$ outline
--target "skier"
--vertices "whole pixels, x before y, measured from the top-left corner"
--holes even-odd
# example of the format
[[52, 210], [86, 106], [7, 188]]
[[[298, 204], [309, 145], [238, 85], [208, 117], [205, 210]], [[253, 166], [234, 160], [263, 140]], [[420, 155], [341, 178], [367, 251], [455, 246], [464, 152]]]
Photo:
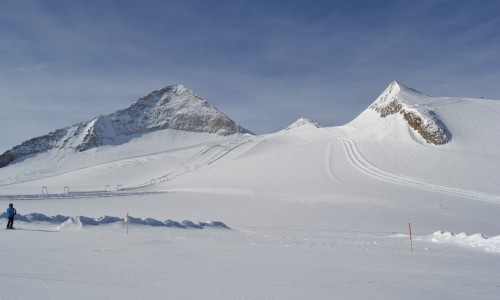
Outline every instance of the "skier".
[[7, 225], [7, 229], [14, 229], [13, 225], [14, 219], [14, 217], [17, 213], [16, 209], [14, 208], [12, 203], [10, 203], [8, 208], [7, 209], [8, 221]]

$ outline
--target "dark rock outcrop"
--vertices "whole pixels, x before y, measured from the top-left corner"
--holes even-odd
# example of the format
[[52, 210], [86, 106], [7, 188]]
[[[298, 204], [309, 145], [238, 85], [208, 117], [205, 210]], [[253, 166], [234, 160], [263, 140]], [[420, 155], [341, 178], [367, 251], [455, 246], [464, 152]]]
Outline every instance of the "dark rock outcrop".
[[437, 113], [423, 105], [414, 105], [404, 98], [409, 96], [424, 95], [419, 92], [405, 86], [398, 82], [394, 81], [389, 86], [377, 99], [370, 107], [372, 109], [379, 113], [382, 118], [398, 113], [402, 114], [409, 126], [417, 131], [427, 143], [438, 145], [443, 145], [451, 141], [451, 132], [447, 129], [445, 124], [440, 119]]

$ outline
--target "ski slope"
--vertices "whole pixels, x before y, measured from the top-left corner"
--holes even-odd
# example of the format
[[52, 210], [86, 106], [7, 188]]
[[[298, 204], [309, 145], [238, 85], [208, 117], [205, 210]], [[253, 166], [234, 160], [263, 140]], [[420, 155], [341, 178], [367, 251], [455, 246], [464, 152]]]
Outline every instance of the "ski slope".
[[[436, 114], [453, 135], [446, 145], [431, 145], [406, 123], [401, 113], [383, 117], [369, 108], [345, 126], [322, 128], [303, 118], [285, 130], [265, 135], [238, 134], [223, 138], [215, 135], [166, 130], [142, 135], [126, 144], [102, 147], [83, 152], [65, 150], [43, 153], [0, 169], [0, 205], [13, 204], [22, 215], [46, 216], [28, 222], [16, 221], [17, 231], [2, 230], [4, 266], [0, 272], [3, 284], [10, 287], [1, 294], [7, 298], [26, 299], [116, 299], [413, 299], [499, 299], [500, 225], [499, 149], [500, 103], [494, 100], [431, 97], [414, 93], [407, 99], [404, 90], [395, 96], [409, 107], [423, 106]], [[221, 222], [230, 228], [174, 228], [159, 220], [193, 220], [185, 224], [207, 224]], [[128, 226], [124, 221], [127, 213], [143, 221]], [[64, 226], [60, 219], [51, 216], [65, 216], [71, 221]], [[114, 222], [101, 222], [103, 216], [113, 216]], [[409, 222], [413, 231], [410, 249]]]

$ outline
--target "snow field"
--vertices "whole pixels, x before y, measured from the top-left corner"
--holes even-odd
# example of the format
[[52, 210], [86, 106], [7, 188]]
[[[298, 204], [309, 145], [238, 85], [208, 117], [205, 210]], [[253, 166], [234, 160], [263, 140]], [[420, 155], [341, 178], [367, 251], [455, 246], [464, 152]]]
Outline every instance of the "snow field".
[[[300, 126], [264, 136], [239, 135], [222, 139], [209, 135], [183, 134], [168, 131], [144, 135], [123, 145], [103, 147], [80, 153], [70, 151], [46, 153], [0, 169], [0, 208], [13, 202], [20, 213], [36, 212], [48, 216], [86, 216], [91, 220], [105, 216], [124, 217], [127, 212], [151, 225], [169, 220], [221, 220], [233, 230], [159, 227], [131, 223], [128, 235], [122, 221], [85, 227], [85, 219], [75, 218], [60, 228], [61, 223], [15, 222], [21, 230], [2, 230], [2, 288], [2, 297], [24, 299], [182, 299], [499, 299], [500, 245], [500, 188], [498, 120], [500, 105], [492, 102], [469, 99], [432, 98], [412, 93], [413, 106], [423, 105], [437, 113], [452, 134], [452, 142], [440, 147], [428, 144], [396, 114], [382, 119], [369, 109], [346, 126], [327, 128]], [[413, 254], [409, 248], [408, 222], [413, 228]], [[49, 195], [39, 195], [44, 185], [50, 191]], [[163, 143], [173, 136], [172, 144]]]
[[107, 299], [111, 298], [132, 299], [142, 298], [225, 299], [249, 298], [254, 299], [327, 299], [333, 297], [353, 299], [379, 298], [392, 299], [421, 299], [425, 297], [433, 299], [495, 299], [499, 292], [494, 282], [498, 272], [492, 256], [486, 252], [433, 242], [426, 237], [417, 237], [411, 255], [406, 236], [397, 236], [368, 232], [344, 232], [324, 230], [302, 230], [285, 228], [243, 227], [230, 230], [205, 229], [201, 231], [133, 225], [127, 235], [123, 224], [113, 224], [84, 227], [77, 231], [71, 230], [56, 232], [56, 225], [44, 224], [22, 224], [22, 230], [3, 231], [3, 238], [10, 240], [3, 245], [3, 260], [8, 262], [0, 272], [3, 284], [9, 287], [2, 296], [15, 299], [66, 299], [68, 295], [75, 299]]

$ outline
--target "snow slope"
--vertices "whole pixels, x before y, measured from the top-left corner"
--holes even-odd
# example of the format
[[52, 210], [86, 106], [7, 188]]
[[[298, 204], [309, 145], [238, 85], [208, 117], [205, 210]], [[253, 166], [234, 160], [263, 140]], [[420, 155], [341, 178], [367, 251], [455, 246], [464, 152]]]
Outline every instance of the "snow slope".
[[[208, 133], [198, 133], [175, 130], [165, 129], [139, 136], [125, 144], [110, 146], [104, 146], [82, 152], [75, 151], [71, 149], [54, 149], [28, 158], [0, 169], [0, 173], [6, 176], [0, 176], [0, 185], [9, 190], [13, 187], [12, 183], [21, 184], [25, 192], [40, 193], [42, 186], [52, 187], [53, 192], [63, 192], [65, 186], [71, 187], [71, 191], [85, 191], [104, 190], [105, 185], [113, 185], [115, 190], [117, 185], [132, 185], [167, 175], [182, 166], [183, 161], [188, 159], [206, 148], [210, 148], [212, 144], [229, 143], [235, 139], [240, 139], [250, 135], [242, 135], [238, 134], [225, 137]], [[58, 183], [54, 184], [60, 178]]]
[[[3, 231], [5, 264], [2, 271], [3, 283], [14, 288], [4, 296], [16, 296], [20, 299], [65, 299], [69, 295], [77, 299], [143, 298], [202, 299], [498, 299], [500, 267], [500, 211], [499, 132], [500, 101], [479, 99], [430, 97], [395, 82], [357, 118], [344, 126], [320, 128], [309, 123], [271, 134], [259, 136], [239, 134], [226, 137], [169, 130], [146, 134], [125, 144], [102, 147], [83, 152], [50, 152], [23, 160], [0, 169], [0, 205], [14, 204], [20, 213], [53, 215], [123, 218], [128, 213], [140, 219], [172, 220], [221, 221], [232, 230], [208, 228], [198, 230], [132, 225], [127, 235], [124, 222], [79, 227], [75, 230], [64, 230], [54, 222], [18, 222], [19, 231]], [[449, 138], [445, 144], [431, 144], [403, 113], [414, 111], [422, 124], [437, 124]], [[396, 99], [401, 106], [396, 112], [381, 116], [382, 99]], [[160, 141], [178, 136], [178, 141], [167, 146]], [[412, 250], [409, 241], [409, 221], [412, 228]]]

